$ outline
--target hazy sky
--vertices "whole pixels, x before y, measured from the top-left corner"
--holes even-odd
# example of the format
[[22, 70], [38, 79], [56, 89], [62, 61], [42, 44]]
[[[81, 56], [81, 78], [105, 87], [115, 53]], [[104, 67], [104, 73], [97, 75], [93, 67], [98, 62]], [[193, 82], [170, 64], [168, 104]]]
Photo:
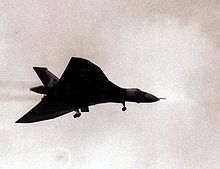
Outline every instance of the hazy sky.
[[[118, 1], [96, 0], [87, 1], [83, 0], [31, 0], [27, 1], [17, 0], [3, 0], [0, 4], [0, 112], [0, 168], [7, 169], [33, 168], [38, 169], [76, 169], [80, 168], [87, 169], [180, 169], [217, 169], [220, 165], [220, 53], [220, 0], [171, 0], [167, 1], [131, 0]], [[30, 87], [41, 84], [32, 67], [37, 66], [44, 66], [60, 77], [72, 55], [86, 58], [99, 65], [112, 82], [123, 87], [137, 87], [160, 97], [166, 97], [167, 101], [161, 101], [154, 104], [145, 104], [127, 103], [128, 111], [121, 112], [122, 104], [109, 104], [97, 105], [90, 108], [90, 113], [83, 113], [80, 119], [73, 119], [74, 112], [53, 120], [31, 124], [15, 124], [14, 122], [27, 112], [40, 101], [41, 96], [29, 91]]]

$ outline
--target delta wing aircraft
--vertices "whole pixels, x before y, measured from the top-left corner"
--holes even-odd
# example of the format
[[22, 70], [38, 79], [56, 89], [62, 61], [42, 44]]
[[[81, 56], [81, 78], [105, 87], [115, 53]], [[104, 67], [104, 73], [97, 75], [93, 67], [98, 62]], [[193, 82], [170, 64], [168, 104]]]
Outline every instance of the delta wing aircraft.
[[146, 103], [155, 102], [164, 98], [159, 98], [151, 94], [142, 91], [136, 88], [127, 89], [119, 87], [113, 83], [107, 78], [103, 72], [98, 66], [87, 60], [82, 58], [72, 57], [63, 74], [60, 79], [50, 72], [47, 68], [41, 67], [33, 67], [43, 84], [43, 85], [31, 88], [29, 89], [32, 91], [40, 94], [44, 94], [43, 98], [38, 104], [22, 117], [15, 123], [29, 123], [52, 119], [73, 111], [75, 111], [74, 118], [77, 118], [81, 116], [81, 112], [89, 112], [89, 106], [104, 103], [112, 102], [117, 103], [121, 103], [123, 106], [122, 110], [125, 111], [126, 110], [125, 103], [126, 101], [131, 102], [142, 103]]

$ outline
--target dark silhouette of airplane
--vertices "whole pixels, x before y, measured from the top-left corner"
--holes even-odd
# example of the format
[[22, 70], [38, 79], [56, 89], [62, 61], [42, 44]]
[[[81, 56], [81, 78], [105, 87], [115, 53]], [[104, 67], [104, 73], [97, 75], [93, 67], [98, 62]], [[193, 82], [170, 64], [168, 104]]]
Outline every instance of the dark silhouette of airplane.
[[97, 104], [111, 102], [120, 103], [124, 104], [122, 110], [124, 111], [126, 110], [125, 103], [127, 101], [131, 102], [144, 103], [155, 102], [164, 98], [159, 98], [151, 94], [147, 93], [135, 88], [129, 89], [125, 89], [120, 87], [116, 85], [110, 81], [108, 79], [99, 67], [91, 62], [85, 59], [81, 58], [72, 57], [69, 63], [60, 79], [59, 79], [54, 75], [46, 68], [42, 67], [33, 67], [43, 84], [42, 86], [30, 88], [31, 91], [41, 94], [44, 94], [44, 96], [40, 102], [26, 114], [18, 120], [17, 119], [16, 123], [29, 123], [52, 119], [70, 112], [72, 111], [76, 111], [74, 118], [80, 117], [81, 113], [79, 112], [89, 112], [89, 106]]

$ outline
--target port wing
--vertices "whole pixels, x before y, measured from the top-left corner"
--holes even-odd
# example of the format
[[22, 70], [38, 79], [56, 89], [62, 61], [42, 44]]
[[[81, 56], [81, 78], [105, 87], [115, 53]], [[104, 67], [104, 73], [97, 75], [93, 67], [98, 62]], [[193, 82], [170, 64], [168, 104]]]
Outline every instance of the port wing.
[[33, 108], [31, 110], [18, 120], [17, 119], [16, 123], [31, 123], [46, 120], [52, 119], [58, 117], [67, 113], [75, 110], [71, 104], [63, 102], [50, 100], [49, 99], [45, 97]]

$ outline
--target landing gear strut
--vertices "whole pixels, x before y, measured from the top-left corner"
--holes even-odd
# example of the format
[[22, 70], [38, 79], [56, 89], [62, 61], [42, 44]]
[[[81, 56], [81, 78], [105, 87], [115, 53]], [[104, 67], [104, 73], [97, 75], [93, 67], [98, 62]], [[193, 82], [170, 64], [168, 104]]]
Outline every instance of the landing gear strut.
[[79, 118], [81, 115], [80, 111], [79, 113], [79, 108], [74, 115], [73, 117], [75, 118]]
[[127, 109], [125, 106], [125, 101], [122, 102], [123, 106], [122, 111], [126, 111]]

